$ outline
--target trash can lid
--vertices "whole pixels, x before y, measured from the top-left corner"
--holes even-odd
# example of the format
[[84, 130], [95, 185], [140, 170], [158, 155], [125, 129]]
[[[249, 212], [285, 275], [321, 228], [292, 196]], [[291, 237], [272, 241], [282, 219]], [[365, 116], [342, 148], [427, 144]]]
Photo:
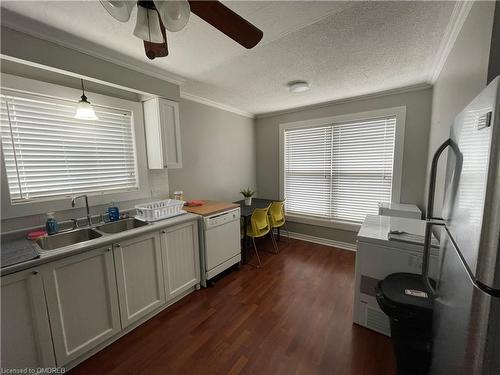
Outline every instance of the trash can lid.
[[427, 291], [422, 278], [422, 275], [409, 273], [395, 273], [388, 276], [380, 282], [379, 287], [381, 292], [385, 298], [401, 309], [408, 311], [427, 313], [432, 313], [433, 303], [432, 297]]

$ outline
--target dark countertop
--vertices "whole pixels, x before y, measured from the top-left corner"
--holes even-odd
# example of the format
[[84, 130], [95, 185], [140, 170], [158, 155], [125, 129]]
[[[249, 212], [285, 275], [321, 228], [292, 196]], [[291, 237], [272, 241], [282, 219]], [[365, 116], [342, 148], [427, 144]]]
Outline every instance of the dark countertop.
[[40, 256], [38, 249], [34, 242], [25, 238], [24, 233], [16, 233], [13, 235], [2, 236], [1, 241], [1, 248], [0, 255], [2, 268], [31, 260]]
[[242, 217], [246, 217], [251, 216], [255, 208], [264, 208], [268, 206], [273, 202], [276, 201], [280, 201], [278, 200], [274, 200], [259, 198], [252, 198], [252, 203], [249, 207], [245, 205], [245, 200], [242, 200], [234, 202], [235, 204], [239, 204], [241, 208], [241, 215]]
[[[40, 253], [39, 257], [3, 267], [3, 262], [0, 274], [2, 276], [33, 267], [34, 267], [73, 255], [88, 251], [93, 249], [111, 245], [111, 244], [122, 241], [126, 239], [154, 231], [158, 231], [164, 228], [191, 221], [200, 220], [200, 216], [188, 213], [163, 220], [152, 222], [147, 225], [118, 233], [112, 234], [101, 233], [101, 237], [52, 250], [46, 251], [42, 251], [34, 241], [24, 240], [35, 246], [36, 250]], [[20, 231], [15, 233], [2, 234], [2, 252], [3, 254], [4, 246], [19, 250], [19, 243], [21, 249], [17, 254], [11, 255], [21, 259], [27, 255], [29, 250], [20, 241], [17, 246], [15, 242], [21, 240], [26, 231]]]

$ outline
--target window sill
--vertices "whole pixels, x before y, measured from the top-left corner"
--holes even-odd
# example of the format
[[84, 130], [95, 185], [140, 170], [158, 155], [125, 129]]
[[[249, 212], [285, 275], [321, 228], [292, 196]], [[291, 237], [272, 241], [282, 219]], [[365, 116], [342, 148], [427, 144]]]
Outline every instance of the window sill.
[[287, 214], [286, 217], [288, 221], [293, 222], [304, 224], [326, 227], [336, 229], [354, 232], [358, 232], [362, 224], [355, 223], [343, 221], [337, 221], [326, 219], [317, 218], [303, 215], [291, 214]]

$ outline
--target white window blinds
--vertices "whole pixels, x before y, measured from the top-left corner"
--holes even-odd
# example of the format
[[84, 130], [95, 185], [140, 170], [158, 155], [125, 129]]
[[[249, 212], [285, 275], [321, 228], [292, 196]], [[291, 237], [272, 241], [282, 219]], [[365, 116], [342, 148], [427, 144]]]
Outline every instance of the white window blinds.
[[131, 111], [93, 106], [99, 119], [94, 121], [75, 120], [76, 102], [23, 93], [11, 92], [4, 89], [0, 98], [0, 120], [1, 142], [11, 202], [16, 203], [37, 200], [42, 200], [82, 193], [99, 193], [138, 190], [138, 183]]
[[378, 202], [391, 200], [396, 116], [380, 118], [311, 128], [285, 130], [284, 186], [287, 212], [345, 221], [362, 222], [367, 214], [378, 214]]

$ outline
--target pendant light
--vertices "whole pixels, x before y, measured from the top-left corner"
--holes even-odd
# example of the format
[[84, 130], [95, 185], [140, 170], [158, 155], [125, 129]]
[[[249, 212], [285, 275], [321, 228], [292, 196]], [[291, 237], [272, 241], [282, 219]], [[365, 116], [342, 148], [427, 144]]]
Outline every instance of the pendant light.
[[85, 95], [83, 79], [81, 79], [82, 90], [82, 94], [81, 99], [78, 103], [78, 104], [75, 116], [76, 119], [89, 120], [98, 120], [98, 119], [92, 106]]

